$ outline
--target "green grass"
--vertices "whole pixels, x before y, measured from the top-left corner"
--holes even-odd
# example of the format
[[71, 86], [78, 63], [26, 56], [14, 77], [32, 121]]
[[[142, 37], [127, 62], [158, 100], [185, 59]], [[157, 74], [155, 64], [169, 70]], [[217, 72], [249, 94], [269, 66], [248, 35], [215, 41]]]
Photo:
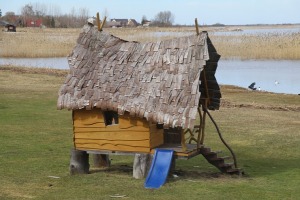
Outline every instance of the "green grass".
[[[236, 153], [239, 167], [243, 168], [246, 173], [244, 177], [233, 177], [220, 174], [217, 169], [210, 165], [200, 156], [187, 160], [177, 160], [176, 169], [179, 173], [179, 178], [170, 178], [162, 188], [157, 190], [148, 190], [143, 187], [144, 180], [137, 180], [132, 177], [131, 167], [133, 162], [133, 156], [112, 156], [112, 167], [108, 170], [99, 170], [92, 168], [92, 174], [86, 175], [70, 176], [68, 171], [70, 154], [72, 146], [72, 129], [71, 112], [66, 110], [56, 110], [57, 91], [65, 78], [57, 73], [35, 70], [22, 70], [0, 67], [0, 74], [0, 199], [112, 199], [110, 195], [127, 195], [128, 199], [154, 199], [158, 200], [193, 199], [298, 199], [300, 195], [299, 187], [300, 183], [300, 128], [299, 96], [256, 92], [250, 92], [241, 88], [222, 86], [223, 99], [228, 103], [226, 107], [221, 107], [219, 111], [211, 112], [218, 124], [224, 137]], [[205, 144], [216, 150], [222, 150], [228, 154], [218, 138], [212, 123], [207, 121]], [[272, 109], [277, 107], [294, 108], [291, 110], [280, 110]], [[59, 180], [48, 176], [59, 176]], [[243, 103], [244, 107], [238, 107]]]

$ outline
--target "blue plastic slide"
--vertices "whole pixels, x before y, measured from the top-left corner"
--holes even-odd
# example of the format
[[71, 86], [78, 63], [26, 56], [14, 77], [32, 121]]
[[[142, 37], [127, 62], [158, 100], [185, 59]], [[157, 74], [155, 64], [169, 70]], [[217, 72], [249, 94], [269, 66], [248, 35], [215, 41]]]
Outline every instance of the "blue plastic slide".
[[150, 189], [157, 189], [159, 188], [166, 182], [172, 161], [173, 155], [173, 150], [157, 149], [155, 149], [155, 153], [153, 158], [151, 167], [145, 182], [144, 187]]

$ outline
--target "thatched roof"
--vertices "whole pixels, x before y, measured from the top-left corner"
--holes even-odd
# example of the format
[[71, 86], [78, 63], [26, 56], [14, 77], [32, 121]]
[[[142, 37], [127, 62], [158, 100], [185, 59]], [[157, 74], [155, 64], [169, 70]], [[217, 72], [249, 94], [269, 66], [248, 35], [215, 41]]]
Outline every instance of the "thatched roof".
[[[196, 35], [157, 42], [145, 43], [132, 42], [126, 41], [102, 31], [101, 33], [94, 27], [85, 25], [77, 40], [77, 44], [68, 58], [70, 68], [70, 72], [60, 90], [57, 105], [58, 109], [66, 108], [70, 110], [99, 108], [103, 110], [110, 110], [117, 111], [121, 116], [125, 112], [129, 112], [131, 116], [140, 117], [159, 124], [164, 124], [164, 128], [173, 127], [192, 128], [196, 118], [200, 100], [201, 91], [200, 84], [200, 74], [207, 62], [210, 62], [210, 56], [209, 49], [214, 51], [214, 55], [216, 62], [212, 63], [213, 69], [211, 74], [213, 79], [216, 67], [219, 56], [211, 44], [206, 32]], [[218, 109], [220, 94], [217, 83], [213, 80], [217, 90], [213, 89], [211, 92], [216, 94], [216, 102], [213, 109]]]

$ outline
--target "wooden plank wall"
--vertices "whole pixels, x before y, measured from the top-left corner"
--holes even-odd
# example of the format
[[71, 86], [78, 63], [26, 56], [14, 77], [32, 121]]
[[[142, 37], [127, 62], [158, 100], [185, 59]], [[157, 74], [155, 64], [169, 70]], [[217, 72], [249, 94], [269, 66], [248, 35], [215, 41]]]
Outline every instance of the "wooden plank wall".
[[119, 115], [119, 124], [107, 126], [105, 124], [103, 114], [100, 109], [95, 109], [91, 110], [73, 110], [74, 145], [76, 149], [87, 150], [105, 150], [118, 151], [141, 152], [150, 152], [152, 147], [153, 148], [160, 145], [163, 143], [163, 129], [157, 129], [155, 124], [149, 124], [145, 119], [129, 117], [131, 116], [129, 114]]

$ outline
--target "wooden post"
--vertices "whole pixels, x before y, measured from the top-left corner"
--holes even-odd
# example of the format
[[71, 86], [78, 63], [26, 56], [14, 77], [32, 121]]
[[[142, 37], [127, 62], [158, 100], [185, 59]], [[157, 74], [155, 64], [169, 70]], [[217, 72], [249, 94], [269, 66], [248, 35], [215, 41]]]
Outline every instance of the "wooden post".
[[199, 31], [197, 18], [195, 18], [195, 24], [196, 30], [196, 34], [199, 35]]
[[205, 68], [203, 68], [203, 75], [205, 87], [206, 96], [205, 103], [205, 107], [203, 108], [207, 109], [208, 104], [210, 103], [210, 99], [209, 94], [208, 85], [207, 81]]
[[105, 16], [102, 23], [101, 22], [100, 31], [102, 31], [102, 29], [106, 21], [106, 16]]
[[102, 30], [100, 28], [100, 16], [98, 11], [97, 13], [97, 23], [98, 31]]
[[89, 154], [85, 151], [78, 150], [74, 149], [71, 150], [70, 168], [69, 166], [70, 173], [71, 175], [80, 174], [88, 174], [89, 172]]
[[200, 121], [199, 130], [197, 140], [197, 149], [201, 148], [200, 147], [200, 145], [203, 145], [204, 138], [204, 134], [202, 133], [203, 119], [201, 112], [200, 106], [199, 108], [198, 106], [198, 110]]
[[181, 134], [180, 132], [181, 136], [181, 141], [182, 151], [185, 152], [187, 151], [187, 148], [186, 143], [184, 130], [181, 130]]
[[137, 179], [141, 179], [146, 177], [151, 165], [152, 157], [152, 155], [148, 154], [135, 154], [135, 156], [133, 166], [133, 177]]
[[169, 171], [169, 176], [172, 176], [175, 170], [176, 166], [176, 158], [173, 156]]
[[111, 164], [109, 159], [109, 155], [103, 154], [93, 154], [93, 161], [94, 167], [99, 167], [97, 168], [104, 167], [110, 167], [110, 163]]
[[202, 135], [200, 142], [200, 144], [203, 144], [204, 143], [205, 131], [205, 123], [206, 119], [205, 121], [206, 117], [206, 112], [204, 111], [202, 120], [201, 133], [201, 137]]

